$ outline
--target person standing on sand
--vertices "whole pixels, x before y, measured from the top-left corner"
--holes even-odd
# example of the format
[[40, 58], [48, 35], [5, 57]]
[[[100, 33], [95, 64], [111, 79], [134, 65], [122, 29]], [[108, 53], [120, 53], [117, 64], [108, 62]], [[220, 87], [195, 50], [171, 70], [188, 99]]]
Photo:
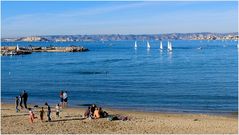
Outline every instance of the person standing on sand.
[[33, 112], [31, 108], [29, 108], [29, 122], [32, 123], [34, 122], [32, 121], [38, 117], [35, 117]]
[[19, 97], [17, 95], [15, 101], [16, 108], [16, 112], [17, 112], [21, 111], [18, 109], [19, 101]]
[[23, 109], [22, 103], [23, 97], [23, 93], [22, 93], [17, 97], [19, 97], [20, 105], [21, 109]]
[[46, 101], [45, 105], [47, 106], [47, 110], [49, 110], [47, 112], [48, 122], [52, 121], [51, 120], [50, 113], [51, 115], [51, 108]]
[[67, 91], [63, 92], [63, 106], [66, 107], [67, 107], [68, 103], [68, 98]]
[[56, 115], [58, 119], [59, 117], [60, 109], [60, 105], [58, 103], [55, 108], [56, 110]]
[[60, 101], [62, 108], [63, 106], [63, 93], [64, 93], [61, 89], [60, 94]]
[[22, 96], [24, 104], [25, 109], [27, 109], [27, 102], [28, 98], [28, 94], [24, 89]]
[[40, 111], [40, 117], [41, 121], [43, 121], [43, 117], [45, 112], [44, 113], [44, 108], [42, 106], [42, 109]]

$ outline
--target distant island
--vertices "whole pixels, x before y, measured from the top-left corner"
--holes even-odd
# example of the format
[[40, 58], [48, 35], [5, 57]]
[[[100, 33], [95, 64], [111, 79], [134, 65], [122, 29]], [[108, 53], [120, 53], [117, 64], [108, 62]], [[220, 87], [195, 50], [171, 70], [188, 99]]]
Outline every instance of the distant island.
[[226, 33], [218, 33], [203, 32], [199, 33], [179, 33], [159, 34], [144, 34], [138, 35], [130, 34], [126, 35], [116, 34], [111, 34], [91, 35], [57, 35], [37, 36], [33, 36], [17, 38], [2, 38], [1, 41], [4, 42], [19, 42], [23, 41], [28, 42], [62, 42], [81, 41], [113, 41], [132, 40], [239, 40], [238, 32]]

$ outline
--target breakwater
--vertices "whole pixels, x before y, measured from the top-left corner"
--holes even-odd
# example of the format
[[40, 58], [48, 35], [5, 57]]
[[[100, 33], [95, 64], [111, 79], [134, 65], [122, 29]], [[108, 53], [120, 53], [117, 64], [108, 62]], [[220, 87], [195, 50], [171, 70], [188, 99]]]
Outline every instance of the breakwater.
[[60, 47], [35, 47], [37, 46], [31, 47], [26, 47], [10, 46], [2, 46], [1, 49], [1, 55], [3, 56], [14, 55], [18, 55], [31, 54], [33, 52], [81, 52], [90, 51], [88, 50], [90, 49], [86, 48], [79, 46]]

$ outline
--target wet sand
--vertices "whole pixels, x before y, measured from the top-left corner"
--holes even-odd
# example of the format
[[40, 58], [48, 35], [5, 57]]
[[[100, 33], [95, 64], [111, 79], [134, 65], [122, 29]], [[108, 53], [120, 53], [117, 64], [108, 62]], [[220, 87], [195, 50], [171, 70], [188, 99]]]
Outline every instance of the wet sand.
[[32, 134], [36, 133], [47, 134], [82, 134], [87, 133], [102, 134], [100, 133], [109, 134], [131, 133], [138, 134], [148, 133], [169, 134], [189, 134], [187, 133], [195, 134], [193, 133], [202, 134], [238, 134], [238, 120], [236, 115], [232, 116], [219, 116], [215, 115], [195, 114], [176, 114], [143, 112], [125, 111], [120, 110], [104, 109], [110, 114], [118, 114], [130, 117], [130, 120], [125, 121], [117, 120], [113, 121], [109, 121], [105, 118], [95, 119], [91, 120], [82, 118], [85, 110], [80, 108], [69, 108], [63, 109], [60, 113], [61, 118], [57, 118], [54, 111], [54, 107], [52, 107], [52, 122], [45, 122], [47, 118], [45, 112], [44, 118], [44, 122], [39, 121], [39, 112], [40, 108], [33, 110], [38, 118], [34, 120], [34, 124], [30, 124], [28, 118], [28, 111], [22, 110], [16, 114], [15, 109], [15, 105], [11, 104], [5, 104], [1, 103], [1, 133], [6, 134]]

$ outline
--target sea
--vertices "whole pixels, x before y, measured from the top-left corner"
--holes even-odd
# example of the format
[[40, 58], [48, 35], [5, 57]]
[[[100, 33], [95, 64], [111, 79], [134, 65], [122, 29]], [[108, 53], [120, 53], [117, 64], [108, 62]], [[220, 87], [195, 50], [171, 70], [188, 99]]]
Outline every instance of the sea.
[[151, 112], [196, 113], [213, 113], [228, 114], [238, 112], [238, 50], [237, 46], [238, 42], [233, 40], [175, 40], [172, 41], [173, 51], [167, 51], [167, 41], [163, 41], [163, 50], [159, 49], [160, 45], [160, 41], [149, 41], [151, 48], [146, 48], [147, 41], [137, 41], [138, 48], [134, 47], [135, 41], [98, 41], [76, 42], [1, 42], [1, 46], [17, 46], [21, 47], [36, 46], [71, 46], [73, 45], [87, 47], [90, 51], [86, 52], [36, 52], [28, 55], [8, 56], [1, 56], [1, 99], [3, 103], [14, 103], [16, 97], [25, 89], [29, 95], [28, 103], [32, 104], [43, 105], [46, 101], [53, 105], [60, 103], [59, 94], [61, 90], [68, 91], [69, 100], [68, 104], [72, 107], [85, 107], [93, 103], [104, 108], [121, 109]]

